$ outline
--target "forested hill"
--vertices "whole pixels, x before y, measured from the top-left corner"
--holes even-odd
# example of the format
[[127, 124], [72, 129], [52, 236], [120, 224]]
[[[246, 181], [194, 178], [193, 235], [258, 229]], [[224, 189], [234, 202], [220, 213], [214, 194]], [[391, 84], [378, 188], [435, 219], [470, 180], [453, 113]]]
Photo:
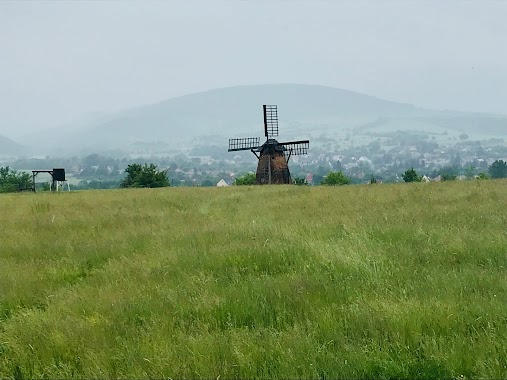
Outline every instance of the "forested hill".
[[24, 147], [12, 140], [4, 136], [0, 135], [0, 157], [6, 156], [17, 155], [23, 152], [25, 149]]
[[448, 129], [469, 132], [477, 131], [494, 136], [503, 131], [507, 131], [507, 116], [501, 116], [445, 111], [435, 111], [418, 108], [412, 105], [393, 102], [354, 92], [324, 86], [291, 84], [228, 87], [177, 97], [154, 104], [120, 112], [76, 130], [64, 133], [62, 128], [61, 145], [74, 149], [91, 148], [124, 148], [141, 143], [165, 143], [174, 145], [198, 136], [214, 135], [223, 137], [262, 136], [262, 104], [278, 104], [280, 133], [283, 138], [301, 137], [313, 133], [334, 132], [346, 129], [367, 132], [410, 129], [429, 130], [438, 133]]

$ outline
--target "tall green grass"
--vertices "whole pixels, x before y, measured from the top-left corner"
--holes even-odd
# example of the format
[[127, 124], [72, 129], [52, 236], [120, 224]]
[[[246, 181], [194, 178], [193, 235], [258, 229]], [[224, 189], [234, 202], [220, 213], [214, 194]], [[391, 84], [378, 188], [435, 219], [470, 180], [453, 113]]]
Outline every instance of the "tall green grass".
[[118, 190], [47, 194], [0, 195], [0, 378], [348, 378], [507, 378], [507, 181], [478, 181], [472, 182], [324, 187], [267, 186], [255, 187]]

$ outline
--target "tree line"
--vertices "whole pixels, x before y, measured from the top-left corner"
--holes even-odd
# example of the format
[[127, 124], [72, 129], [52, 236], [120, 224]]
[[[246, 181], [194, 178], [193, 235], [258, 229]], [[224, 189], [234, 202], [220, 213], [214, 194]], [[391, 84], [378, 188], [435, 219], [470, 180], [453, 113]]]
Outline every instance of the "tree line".
[[[488, 168], [488, 173], [483, 172], [479, 173], [476, 177], [480, 179], [484, 179], [493, 178], [491, 179], [507, 178], [507, 162], [500, 160], [495, 160]], [[423, 180], [423, 176], [419, 175], [413, 167], [403, 173], [402, 177], [405, 182], [420, 182]], [[451, 172], [446, 173], [444, 172], [441, 176], [441, 180], [446, 181], [451, 180], [455, 180], [457, 176]], [[472, 177], [471, 175], [467, 175], [467, 177]]]
[[[171, 185], [166, 171], [158, 169], [156, 165], [152, 164], [139, 164], [135, 163], [127, 166], [125, 170], [126, 175], [119, 185], [120, 188], [152, 188], [167, 187]], [[25, 172], [14, 170], [8, 167], [0, 167], [0, 193], [5, 192], [14, 192], [30, 189], [31, 183], [31, 176]], [[500, 160], [495, 160], [488, 168], [488, 173], [481, 173], [476, 177], [480, 179], [497, 178], [507, 178], [507, 162]], [[332, 171], [322, 178], [320, 185], [348, 185], [352, 181], [341, 171]], [[401, 176], [405, 182], [421, 182], [423, 178], [413, 167], [405, 171]], [[244, 175], [236, 178], [234, 184], [238, 186], [255, 184], [256, 180], [254, 173], [248, 173]], [[306, 178], [297, 177], [292, 181], [296, 185], [308, 185]], [[445, 181], [457, 179], [455, 175], [444, 174], [441, 179]], [[368, 183], [377, 183], [377, 179], [372, 175]]]
[[[479, 173], [476, 177], [479, 179], [488, 179], [507, 178], [507, 162], [500, 160], [495, 160], [488, 168], [488, 173]], [[346, 185], [351, 183], [351, 179], [344, 174], [340, 169], [339, 171], [331, 171], [320, 180], [320, 185]], [[424, 178], [413, 168], [412, 168], [405, 171], [401, 176], [404, 182], [421, 182]], [[255, 184], [256, 180], [254, 173], [249, 173], [235, 179], [234, 185], [251, 185]], [[451, 172], [447, 173], [443, 172], [440, 176], [443, 181], [455, 180], [457, 176]], [[305, 178], [296, 177], [293, 181], [294, 184], [299, 185], [309, 185]], [[368, 182], [372, 184], [378, 183], [378, 179], [372, 174]], [[472, 178], [472, 174], [466, 177]]]

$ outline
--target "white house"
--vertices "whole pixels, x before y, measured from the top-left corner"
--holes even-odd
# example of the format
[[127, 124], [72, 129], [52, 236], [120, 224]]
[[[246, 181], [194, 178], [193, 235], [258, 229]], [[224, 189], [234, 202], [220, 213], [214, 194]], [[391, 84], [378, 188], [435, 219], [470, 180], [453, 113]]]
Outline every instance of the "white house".
[[225, 187], [230, 186], [224, 181], [226, 180], [222, 179], [215, 185], [218, 187]]

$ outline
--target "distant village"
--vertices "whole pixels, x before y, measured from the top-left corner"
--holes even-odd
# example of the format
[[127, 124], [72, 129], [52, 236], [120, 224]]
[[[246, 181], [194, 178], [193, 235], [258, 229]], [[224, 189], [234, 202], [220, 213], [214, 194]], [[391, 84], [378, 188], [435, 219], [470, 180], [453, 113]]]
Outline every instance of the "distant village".
[[[350, 180], [352, 184], [369, 183], [373, 177], [377, 183], [403, 182], [402, 173], [413, 167], [425, 182], [450, 179], [465, 180], [488, 172], [488, 167], [496, 160], [507, 160], [507, 147], [502, 139], [494, 139], [478, 141], [468, 141], [466, 134], [454, 143], [440, 144], [428, 137], [404, 135], [410, 139], [375, 139], [366, 144], [354, 145], [347, 141], [322, 137], [311, 142], [308, 155], [291, 157], [289, 165], [292, 178], [298, 178], [310, 185], [319, 185], [328, 173], [334, 171], [342, 171]], [[121, 157], [117, 154], [100, 153], [81, 157], [61, 158], [57, 157], [31, 158], [22, 158], [2, 163], [18, 170], [30, 170], [37, 168], [65, 167], [69, 181], [74, 189], [116, 188], [125, 176], [124, 169], [131, 163], [152, 163], [162, 170], [166, 170], [171, 186], [224, 186], [233, 184], [236, 178], [256, 170], [257, 158], [249, 152], [227, 152], [225, 145], [202, 145], [173, 155], [153, 154], [140, 157]]]

